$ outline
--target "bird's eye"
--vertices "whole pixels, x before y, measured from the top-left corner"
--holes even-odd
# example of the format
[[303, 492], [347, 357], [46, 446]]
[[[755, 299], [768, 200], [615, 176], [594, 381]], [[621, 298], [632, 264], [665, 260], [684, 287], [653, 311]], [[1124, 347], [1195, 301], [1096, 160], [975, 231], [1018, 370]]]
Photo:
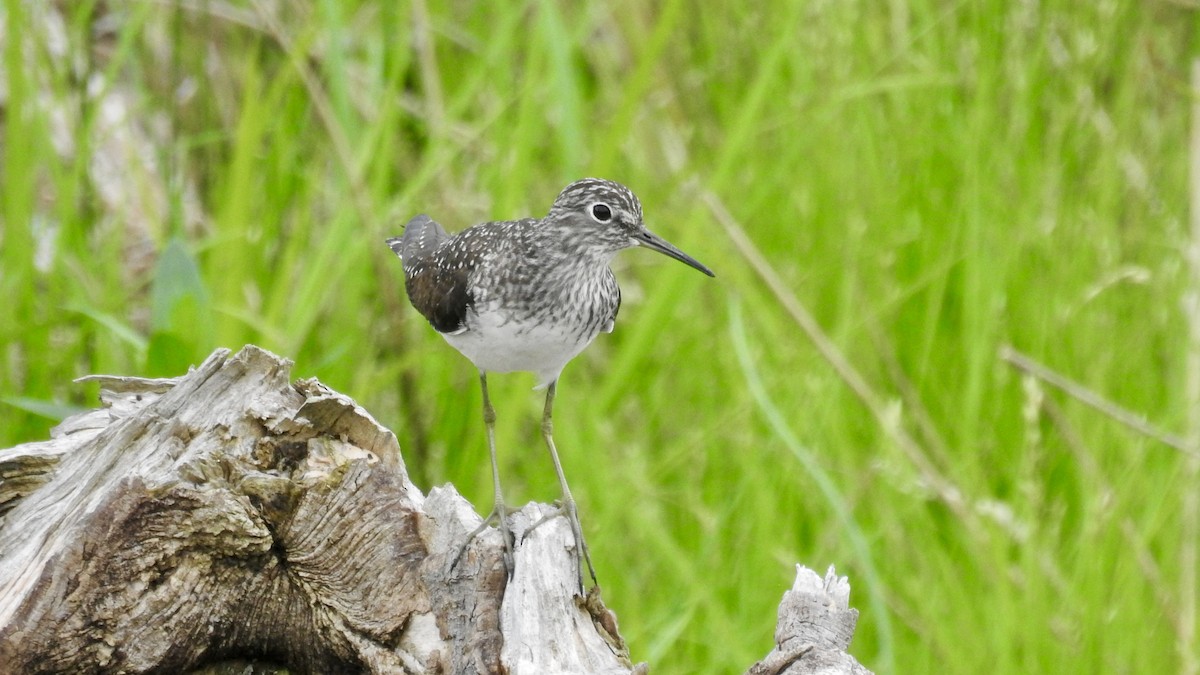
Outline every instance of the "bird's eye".
[[601, 203], [593, 206], [591, 210], [593, 217], [600, 222], [606, 222], [612, 219], [612, 212], [609, 206]]

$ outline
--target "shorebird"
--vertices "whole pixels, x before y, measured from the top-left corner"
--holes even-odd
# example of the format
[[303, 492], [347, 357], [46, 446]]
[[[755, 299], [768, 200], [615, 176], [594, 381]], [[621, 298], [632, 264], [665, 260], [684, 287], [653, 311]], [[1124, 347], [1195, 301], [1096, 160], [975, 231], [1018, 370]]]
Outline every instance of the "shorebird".
[[547, 389], [541, 430], [552, 459], [561, 490], [560, 513], [568, 518], [576, 544], [574, 553], [581, 593], [583, 589], [581, 557], [586, 563], [594, 585], [598, 585], [578, 517], [577, 506], [566, 481], [552, 435], [552, 411], [558, 379], [565, 365], [602, 333], [612, 331], [622, 298], [610, 262], [620, 250], [641, 246], [659, 252], [714, 277], [713, 271], [646, 228], [639, 200], [624, 184], [588, 177], [565, 186], [545, 217], [482, 223], [451, 235], [424, 213], [409, 221], [402, 236], [386, 239], [386, 243], [403, 260], [406, 291], [413, 306], [448, 343], [464, 355], [478, 368], [495, 500], [492, 512], [467, 539], [452, 565], [456, 565], [467, 545], [494, 520], [502, 534], [507, 568], [512, 573], [512, 536], [505, 519], [509, 512], [503, 500], [494, 438], [495, 412], [488, 396], [487, 373], [527, 371], [536, 374], [539, 389]]

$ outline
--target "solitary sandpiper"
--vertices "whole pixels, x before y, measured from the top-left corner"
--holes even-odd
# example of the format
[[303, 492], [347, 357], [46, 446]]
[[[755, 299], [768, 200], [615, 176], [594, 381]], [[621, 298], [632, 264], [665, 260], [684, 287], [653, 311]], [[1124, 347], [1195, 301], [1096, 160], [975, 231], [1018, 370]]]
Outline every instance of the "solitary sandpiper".
[[620, 250], [640, 245], [678, 260], [712, 277], [710, 269], [644, 227], [640, 201], [626, 186], [607, 180], [588, 178], [571, 183], [558, 195], [546, 217], [482, 223], [452, 235], [423, 213], [409, 221], [402, 236], [388, 239], [387, 244], [402, 259], [406, 280], [405, 287], [411, 303], [451, 345], [471, 360], [479, 371], [486, 433], [493, 474], [495, 506], [482, 525], [466, 539], [468, 543], [493, 520], [501, 530], [507, 567], [512, 571], [512, 543], [500, 484], [494, 436], [495, 413], [488, 396], [487, 372], [535, 372], [541, 388], [547, 389], [541, 428], [562, 490], [561, 514], [567, 516], [576, 542], [575, 553], [581, 592], [583, 585], [581, 558], [586, 561], [593, 584], [598, 585], [578, 517], [576, 504], [567, 484], [552, 436], [552, 410], [557, 381], [564, 366], [590, 344], [600, 332], [611, 332], [620, 304], [620, 292], [609, 263]]

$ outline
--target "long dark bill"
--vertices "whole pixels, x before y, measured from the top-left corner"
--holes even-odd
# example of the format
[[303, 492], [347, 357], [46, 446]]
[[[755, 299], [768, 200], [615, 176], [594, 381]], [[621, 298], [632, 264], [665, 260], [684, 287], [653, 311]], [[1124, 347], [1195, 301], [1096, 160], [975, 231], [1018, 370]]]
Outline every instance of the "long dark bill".
[[643, 228], [635, 237], [641, 245], [675, 259], [711, 277], [715, 277], [714, 273], [704, 265], [665, 240], [647, 229]]

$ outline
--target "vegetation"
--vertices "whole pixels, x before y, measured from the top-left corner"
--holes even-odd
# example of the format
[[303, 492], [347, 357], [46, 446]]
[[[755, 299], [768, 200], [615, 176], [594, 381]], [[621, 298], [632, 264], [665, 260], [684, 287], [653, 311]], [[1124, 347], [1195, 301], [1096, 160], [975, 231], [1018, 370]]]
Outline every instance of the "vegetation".
[[[170, 1], [113, 3], [5, 1], [1, 289], [7, 320], [0, 323], [0, 447], [45, 438], [57, 418], [95, 402], [95, 387], [70, 383], [88, 372], [175, 376], [217, 348], [254, 343], [296, 360], [296, 371], [352, 396], [397, 433], [412, 475], [423, 488], [451, 481], [485, 510], [492, 499], [475, 372], [406, 304], [400, 264], [382, 242], [414, 214], [427, 211], [452, 231], [481, 220], [543, 214], [562, 185], [588, 174], [620, 179], [641, 195], [649, 226], [716, 270], [715, 281], [649, 252], [627, 251], [616, 260], [625, 300], [617, 328], [565, 369], [556, 407], [556, 435], [608, 601], [635, 655], [661, 673], [738, 672], [770, 650], [775, 608], [798, 562], [849, 575], [861, 622], [851, 651], [876, 672], [1197, 672], [1197, 466], [1183, 453], [1027, 376], [1000, 357], [1006, 344], [1197, 447], [1195, 339], [1185, 299], [1197, 292], [1188, 215], [1189, 74], [1200, 23], [1193, 3], [1122, 0], [686, 3], [680, 0], [561, 3]], [[558, 490], [537, 430], [541, 401], [528, 374], [491, 377], [505, 485], [513, 502], [553, 499]], [[822, 346], [800, 324], [808, 312], [830, 342]]]

